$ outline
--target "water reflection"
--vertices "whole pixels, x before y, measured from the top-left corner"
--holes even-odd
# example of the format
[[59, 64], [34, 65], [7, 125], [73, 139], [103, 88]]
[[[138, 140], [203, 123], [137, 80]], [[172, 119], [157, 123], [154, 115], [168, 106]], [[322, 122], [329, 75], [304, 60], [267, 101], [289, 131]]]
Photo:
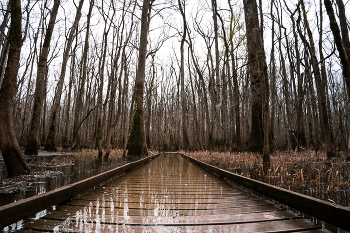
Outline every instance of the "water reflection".
[[[30, 175], [32, 179], [28, 179], [22, 182], [26, 185], [22, 187], [13, 187], [17, 190], [7, 192], [8, 194], [0, 192], [0, 206], [14, 202], [32, 196], [42, 194], [62, 186], [68, 185], [73, 183], [90, 177], [122, 165], [128, 162], [120, 156], [110, 156], [110, 158], [107, 162], [97, 159], [95, 154], [91, 152], [92, 153], [80, 154], [40, 154], [33, 159], [33, 161], [29, 163], [32, 169], [33, 173]], [[2, 160], [0, 160], [0, 182], [2, 182], [7, 176], [6, 168]]]
[[[140, 224], [158, 223], [162, 222], [173, 223], [180, 222], [179, 217], [209, 214], [225, 213], [236, 207], [248, 207], [252, 203], [250, 198], [242, 197], [244, 195], [239, 191], [233, 190], [222, 181], [211, 176], [208, 179], [208, 174], [179, 156], [169, 155], [165, 155], [159, 157], [154, 161], [129, 174], [122, 177], [97, 189], [92, 193], [88, 193], [65, 206], [61, 207], [61, 211], [71, 211], [78, 208], [82, 205], [87, 205], [89, 208], [88, 213], [85, 206], [80, 210], [76, 211], [76, 223], [79, 219], [89, 217], [89, 221], [93, 221], [100, 224], [102, 221], [109, 222], [117, 220], [120, 223], [130, 223], [135, 221], [135, 217]], [[91, 215], [91, 209], [95, 209], [95, 215], [94, 219], [90, 219]], [[235, 198], [235, 194], [239, 196], [239, 199]], [[103, 213], [101, 216], [101, 209]]]
[[[248, 194], [236, 186], [230, 186], [218, 178], [210, 174], [179, 156], [172, 154], [164, 154], [151, 162], [113, 181], [84, 194], [77, 199], [59, 206], [56, 211], [47, 214], [44, 218], [32, 223], [28, 223], [25, 227], [32, 230], [48, 231], [101, 232], [109, 231], [115, 232], [201, 232], [205, 230], [211, 232], [228, 232], [233, 226], [239, 233], [248, 229], [240, 223], [245, 221], [250, 224], [256, 218], [262, 221], [281, 218], [290, 220], [294, 215], [289, 212], [280, 210], [277, 206], [252, 194]], [[258, 223], [248, 230], [253, 232], [260, 228]], [[213, 225], [204, 227], [193, 225], [209, 223]], [[235, 220], [238, 224], [231, 224]]]

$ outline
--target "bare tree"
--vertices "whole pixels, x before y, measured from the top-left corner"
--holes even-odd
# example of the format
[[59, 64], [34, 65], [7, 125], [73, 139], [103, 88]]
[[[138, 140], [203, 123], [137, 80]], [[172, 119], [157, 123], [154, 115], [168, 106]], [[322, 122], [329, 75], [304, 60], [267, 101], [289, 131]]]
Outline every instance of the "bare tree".
[[182, 4], [181, 0], [178, 0], [179, 9], [182, 16], [183, 24], [183, 31], [180, 48], [180, 52], [181, 58], [180, 63], [181, 61], [180, 70], [180, 75], [181, 95], [181, 99], [182, 119], [182, 127], [183, 145], [185, 149], [189, 149], [189, 142], [187, 128], [188, 127], [186, 113], [187, 113], [186, 109], [185, 88], [184, 78], [185, 74], [184, 70], [185, 66], [184, 59], [184, 46], [186, 38], [187, 28], [187, 26], [185, 14], [185, 0]]
[[350, 51], [350, 44], [348, 34], [348, 30], [346, 24], [345, 12], [344, 7], [342, 3], [342, 0], [337, 0], [338, 6], [340, 9], [339, 13], [340, 13], [343, 38], [342, 39], [340, 31], [336, 20], [331, 1], [329, 0], [324, 0], [324, 2], [330, 22], [330, 27], [332, 31], [334, 38], [339, 54], [340, 60], [342, 65], [343, 77], [345, 81], [347, 88], [348, 97], [350, 98], [350, 57], [349, 59]]
[[81, 115], [83, 104], [83, 95], [87, 77], [87, 61], [89, 45], [90, 25], [91, 16], [92, 12], [92, 9], [94, 5], [94, 0], [90, 0], [89, 10], [87, 16], [87, 24], [86, 29], [85, 40], [82, 57], [81, 61], [82, 63], [82, 71], [80, 83], [80, 86], [78, 90], [78, 95], [76, 101], [73, 130], [73, 143], [72, 150], [79, 150], [80, 146], [80, 139], [78, 133], [81, 123]]
[[50, 128], [49, 129], [49, 133], [46, 141], [45, 150], [51, 151], [55, 151], [56, 149], [56, 136], [58, 124], [58, 120], [57, 117], [59, 110], [64, 81], [70, 50], [73, 42], [74, 36], [80, 20], [81, 16], [81, 11], [83, 4], [84, 0], [80, 0], [78, 5], [74, 22], [70, 30], [69, 36], [68, 36], [63, 56], [63, 59], [61, 67], [61, 72], [59, 80], [57, 86], [55, 94], [54, 101], [52, 108]]
[[60, 3], [60, 0], [55, 0], [53, 7], [51, 11], [50, 18], [43, 45], [39, 56], [39, 60], [37, 68], [37, 72], [36, 87], [34, 97], [34, 104], [32, 117], [30, 129], [25, 150], [25, 153], [29, 155], [37, 155], [38, 153], [39, 130], [40, 130], [42, 112], [45, 87], [45, 76], [47, 72], [47, 60], [49, 52], [50, 44], [55, 24], [57, 14]]
[[145, 70], [147, 50], [149, 28], [150, 22], [151, 17], [150, 17], [152, 6], [154, 0], [144, 0], [143, 2], [141, 20], [141, 26], [139, 48], [139, 53], [138, 64], [135, 83], [134, 92], [133, 96], [135, 105], [135, 111], [133, 114], [133, 118], [131, 123], [132, 125], [131, 130], [128, 141], [128, 155], [146, 155], [148, 154], [146, 145], [144, 128], [143, 121], [143, 99], [145, 76]]
[[330, 128], [329, 115], [327, 111], [326, 100], [325, 88], [321, 79], [321, 76], [317, 58], [315, 53], [316, 53], [314, 42], [307, 18], [305, 7], [303, 0], [301, 0], [300, 3], [302, 10], [302, 14], [304, 19], [304, 23], [309, 40], [308, 42], [304, 36], [303, 36], [299, 28], [299, 34], [310, 52], [311, 58], [311, 63], [313, 68], [316, 84], [317, 92], [319, 97], [320, 105], [320, 114], [322, 118], [323, 129], [325, 133], [324, 137], [325, 143], [325, 149], [328, 157], [334, 156], [333, 146], [331, 140], [331, 133]]
[[9, 30], [9, 47], [8, 62], [6, 68], [2, 85], [0, 91], [0, 147], [8, 173], [8, 177], [25, 174], [31, 170], [24, 159], [15, 134], [13, 120], [13, 98], [16, 92], [17, 78], [21, 48], [23, 43], [22, 32], [22, 23], [21, 0], [11, 0], [11, 22]]
[[248, 58], [249, 68], [248, 66], [251, 85], [250, 83], [251, 91], [252, 125], [249, 142], [249, 149], [252, 151], [258, 151], [262, 152], [263, 148], [263, 112], [261, 100], [262, 100], [262, 79], [263, 77], [261, 73], [263, 67], [259, 67], [259, 60], [263, 59], [261, 48], [262, 50], [261, 38], [259, 28], [259, 24], [257, 6], [256, 0], [244, 0], [244, 7], [246, 27], [247, 41]]

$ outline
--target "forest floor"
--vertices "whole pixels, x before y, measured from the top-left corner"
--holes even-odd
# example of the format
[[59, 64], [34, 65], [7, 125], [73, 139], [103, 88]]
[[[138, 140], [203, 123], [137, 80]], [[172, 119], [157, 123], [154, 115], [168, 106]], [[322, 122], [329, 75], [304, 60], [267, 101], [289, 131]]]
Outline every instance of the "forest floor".
[[236, 153], [206, 152], [182, 152], [196, 159], [212, 165], [237, 174], [255, 179], [293, 191], [344, 206], [350, 206], [350, 162], [342, 156], [329, 160], [324, 153], [319, 151], [317, 154], [313, 151], [297, 152], [276, 152], [271, 155], [271, 165], [269, 170], [265, 174], [262, 164], [262, 156], [258, 154], [248, 152]]

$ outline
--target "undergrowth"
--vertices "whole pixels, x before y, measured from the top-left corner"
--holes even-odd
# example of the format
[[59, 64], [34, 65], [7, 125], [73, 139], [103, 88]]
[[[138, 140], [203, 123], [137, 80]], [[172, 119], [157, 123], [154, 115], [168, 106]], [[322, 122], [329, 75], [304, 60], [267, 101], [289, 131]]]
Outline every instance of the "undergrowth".
[[191, 157], [234, 173], [255, 179], [277, 186], [331, 202], [346, 206], [350, 205], [349, 195], [350, 183], [350, 163], [346, 160], [342, 158], [335, 158], [332, 160], [327, 160], [325, 153], [319, 152], [317, 154], [313, 151], [307, 151], [302, 153], [296, 152], [277, 152], [271, 155], [271, 167], [264, 173], [262, 162], [262, 156], [256, 153], [244, 152], [240, 153], [220, 152], [215, 152], [181, 152]]

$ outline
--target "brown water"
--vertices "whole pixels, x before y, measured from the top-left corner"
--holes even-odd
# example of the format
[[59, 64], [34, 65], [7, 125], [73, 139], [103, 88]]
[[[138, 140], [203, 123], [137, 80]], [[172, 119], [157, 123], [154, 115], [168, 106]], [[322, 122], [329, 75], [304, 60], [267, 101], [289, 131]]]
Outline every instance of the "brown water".
[[29, 164], [33, 172], [27, 176], [19, 177], [16, 178], [15, 182], [5, 179], [7, 175], [5, 164], [1, 158], [0, 163], [0, 206], [11, 203], [29, 197], [42, 194], [55, 189], [90, 177], [114, 168], [121, 166], [129, 161], [123, 160], [121, 156], [111, 156], [107, 162], [97, 159], [97, 155], [94, 153], [79, 154], [53, 153], [39, 153], [39, 155], [32, 158], [29, 162]]

